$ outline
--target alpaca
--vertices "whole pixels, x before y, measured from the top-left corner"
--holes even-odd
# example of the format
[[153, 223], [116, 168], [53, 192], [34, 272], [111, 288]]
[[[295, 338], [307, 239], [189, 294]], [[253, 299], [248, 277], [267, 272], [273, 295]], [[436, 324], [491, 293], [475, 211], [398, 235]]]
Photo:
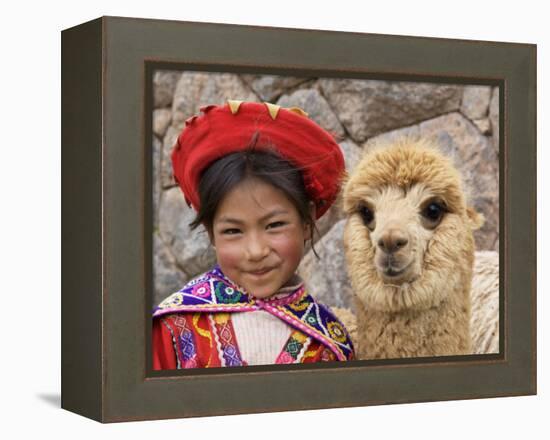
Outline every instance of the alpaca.
[[[499, 353], [499, 253], [494, 251], [476, 251], [473, 272], [471, 291], [470, 295], [471, 303], [470, 333], [471, 337], [471, 354], [492, 354]], [[359, 346], [357, 331], [357, 318], [352, 310], [342, 307], [332, 307], [333, 311], [344, 324], [355, 347]]]
[[479, 354], [499, 353], [499, 256], [498, 252], [490, 251], [477, 251], [475, 255], [474, 271], [472, 283], [471, 296], [471, 309], [470, 332], [472, 340], [472, 353]]
[[344, 238], [345, 255], [352, 287], [357, 298], [357, 354], [360, 359], [456, 355], [472, 353], [470, 330], [471, 307], [470, 294], [475, 249], [473, 231], [483, 225], [483, 217], [467, 205], [460, 175], [449, 160], [432, 145], [420, 140], [402, 139], [385, 148], [376, 148], [366, 154], [345, 184], [343, 191], [344, 210], [347, 216]]

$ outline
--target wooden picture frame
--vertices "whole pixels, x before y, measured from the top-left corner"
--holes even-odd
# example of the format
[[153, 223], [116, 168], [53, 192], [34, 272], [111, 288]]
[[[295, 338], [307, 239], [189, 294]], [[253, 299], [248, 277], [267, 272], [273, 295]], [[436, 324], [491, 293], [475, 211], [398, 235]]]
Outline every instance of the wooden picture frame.
[[[105, 17], [62, 31], [62, 407], [101, 422], [109, 422], [459, 399], [536, 394], [536, 46], [531, 45], [275, 28]], [[478, 355], [287, 366], [267, 366], [224, 369], [152, 372], [150, 348], [152, 244], [150, 127], [152, 70], [176, 67], [180, 69], [275, 74], [310, 74], [315, 76], [497, 85], [500, 89], [500, 354]]]

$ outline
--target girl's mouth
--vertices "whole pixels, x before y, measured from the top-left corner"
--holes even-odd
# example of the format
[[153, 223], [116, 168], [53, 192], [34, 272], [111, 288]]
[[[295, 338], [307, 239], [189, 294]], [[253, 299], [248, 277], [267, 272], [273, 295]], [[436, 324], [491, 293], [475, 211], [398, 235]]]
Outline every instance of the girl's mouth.
[[265, 268], [254, 271], [249, 271], [248, 273], [254, 276], [262, 276], [268, 273], [274, 269], [272, 268]]

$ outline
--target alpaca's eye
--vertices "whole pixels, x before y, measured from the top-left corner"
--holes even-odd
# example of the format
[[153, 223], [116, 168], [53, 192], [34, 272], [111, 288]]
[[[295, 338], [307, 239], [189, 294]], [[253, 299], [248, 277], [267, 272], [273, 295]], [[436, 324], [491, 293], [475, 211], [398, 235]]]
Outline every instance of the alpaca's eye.
[[428, 204], [422, 209], [421, 214], [425, 220], [425, 225], [430, 228], [434, 228], [440, 223], [443, 216], [446, 211], [445, 207], [441, 202], [433, 201]]
[[374, 213], [370, 208], [362, 204], [359, 208], [359, 212], [364, 223], [369, 229], [373, 229]]
[[443, 209], [439, 204], [435, 203], [430, 203], [425, 209], [423, 213], [424, 216], [433, 221], [435, 221], [439, 219], [443, 213]]

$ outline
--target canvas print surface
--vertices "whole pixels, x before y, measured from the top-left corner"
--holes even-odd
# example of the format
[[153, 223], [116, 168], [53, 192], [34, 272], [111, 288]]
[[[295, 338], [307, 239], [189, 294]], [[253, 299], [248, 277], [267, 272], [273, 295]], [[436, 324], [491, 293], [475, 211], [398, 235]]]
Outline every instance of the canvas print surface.
[[[494, 86], [378, 80], [300, 77], [166, 70], [156, 70], [153, 76], [152, 152], [153, 162], [153, 257], [154, 296], [153, 359], [157, 369], [197, 368], [427, 357], [499, 353], [499, 88]], [[335, 200], [319, 219], [315, 217], [324, 204], [316, 205], [312, 224], [283, 234], [286, 241], [260, 243], [254, 269], [254, 282], [240, 274], [245, 248], [244, 236], [260, 226], [261, 213], [282, 206], [299, 217], [272, 218], [263, 228], [272, 240], [278, 228], [304, 225], [292, 197], [274, 183], [255, 177], [253, 187], [245, 187], [239, 181], [217, 200], [212, 224], [190, 228], [198, 212], [182, 189], [183, 176], [176, 180], [171, 156], [181, 134], [216, 105], [235, 118], [244, 118], [252, 103], [258, 103], [275, 125], [285, 117], [308, 119], [331, 137], [342, 158], [342, 174]], [[299, 169], [307, 196], [330, 186], [330, 176], [338, 167], [337, 162], [326, 162], [311, 172]], [[227, 217], [237, 222], [216, 229], [218, 219]], [[255, 149], [262, 150], [262, 124], [258, 125], [259, 139]], [[221, 170], [214, 172], [214, 185], [219, 185]], [[270, 143], [270, 148], [279, 154], [283, 147]], [[293, 153], [281, 153], [284, 159], [294, 159]], [[207, 171], [200, 170], [198, 183]], [[237, 264], [230, 258], [242, 256]], [[279, 275], [279, 264], [286, 269]]]

